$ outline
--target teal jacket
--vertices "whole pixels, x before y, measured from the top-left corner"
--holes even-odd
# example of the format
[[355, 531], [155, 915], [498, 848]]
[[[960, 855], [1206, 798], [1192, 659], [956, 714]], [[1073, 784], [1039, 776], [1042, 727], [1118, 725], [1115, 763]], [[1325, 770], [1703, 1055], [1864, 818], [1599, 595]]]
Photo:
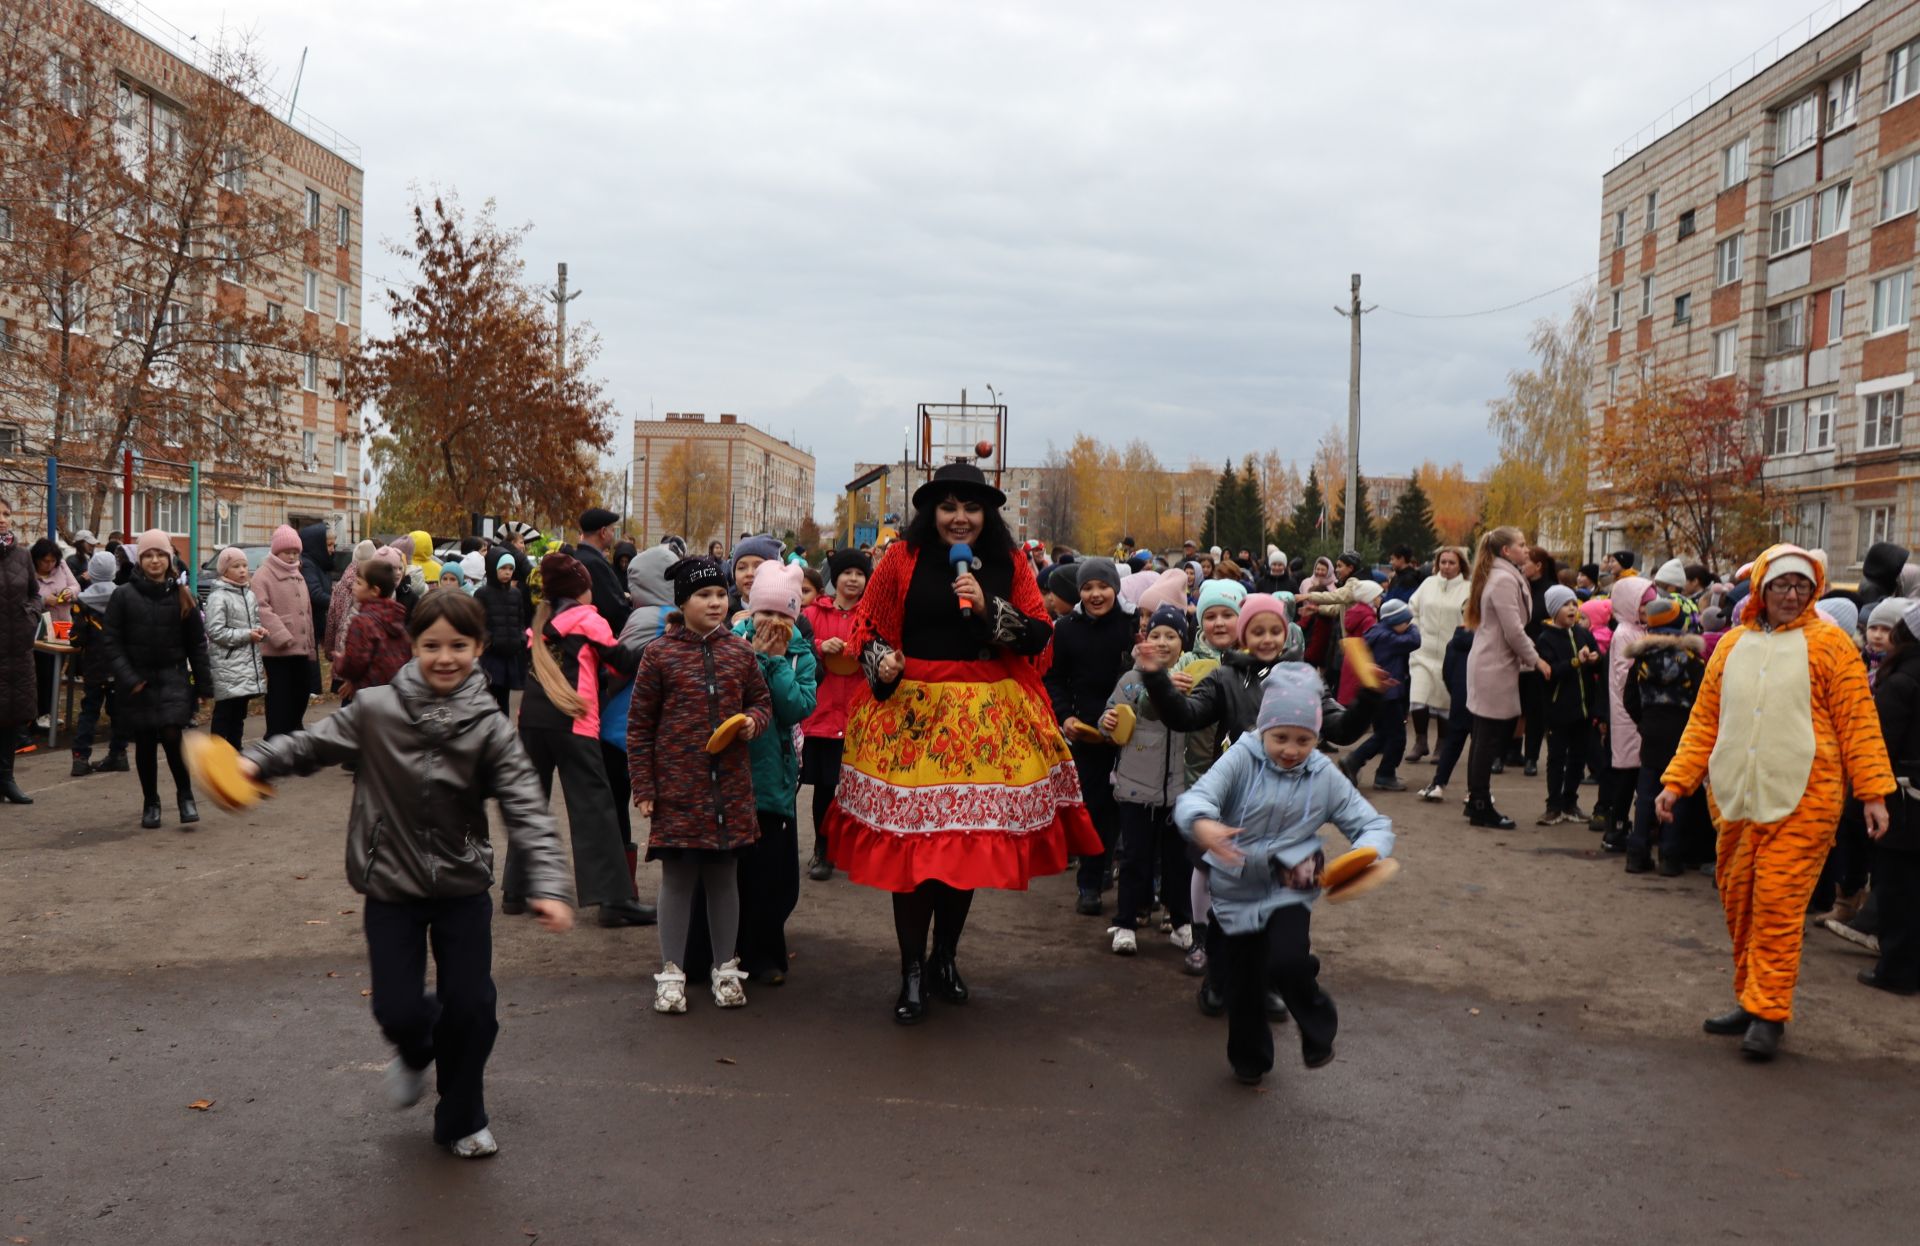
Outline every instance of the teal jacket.
[[[794, 746], [794, 728], [813, 714], [816, 705], [817, 663], [811, 646], [797, 630], [784, 657], [755, 653], [771, 695], [773, 711], [772, 726], [750, 742], [750, 758], [756, 810], [791, 818], [796, 816], [799, 765]], [[749, 617], [734, 627], [735, 635], [751, 640], [754, 624]]]

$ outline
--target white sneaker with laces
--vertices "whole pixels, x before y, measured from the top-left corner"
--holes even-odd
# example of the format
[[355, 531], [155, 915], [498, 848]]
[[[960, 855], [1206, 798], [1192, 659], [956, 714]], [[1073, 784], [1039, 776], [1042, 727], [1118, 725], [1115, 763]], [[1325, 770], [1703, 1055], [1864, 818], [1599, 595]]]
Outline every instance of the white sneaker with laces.
[[686, 988], [687, 975], [676, 965], [670, 962], [664, 965], [662, 971], [655, 975], [656, 993], [653, 1007], [656, 1012], [667, 1014], [683, 1014], [687, 1011]]
[[1184, 952], [1189, 950], [1195, 945], [1192, 924], [1183, 924], [1171, 931], [1170, 941], [1174, 947]]
[[469, 1159], [490, 1157], [498, 1152], [498, 1143], [488, 1128], [484, 1127], [475, 1133], [462, 1138], [449, 1145], [454, 1156]]
[[713, 967], [710, 971], [710, 984], [712, 996], [716, 1005], [722, 1008], [744, 1007], [747, 1001], [743, 985], [745, 977], [739, 967], [739, 958], [735, 957], [724, 964]]
[[1112, 938], [1111, 951], [1117, 955], [1131, 956], [1137, 954], [1137, 937], [1134, 930], [1114, 927], [1108, 931]]
[[1421, 788], [1417, 794], [1420, 799], [1431, 802], [1441, 802], [1445, 796], [1444, 790], [1438, 783], [1433, 783]]
[[407, 1065], [403, 1057], [396, 1056], [385, 1071], [385, 1096], [389, 1107], [395, 1110], [405, 1110], [418, 1104], [424, 1095], [429, 1069], [414, 1069]]

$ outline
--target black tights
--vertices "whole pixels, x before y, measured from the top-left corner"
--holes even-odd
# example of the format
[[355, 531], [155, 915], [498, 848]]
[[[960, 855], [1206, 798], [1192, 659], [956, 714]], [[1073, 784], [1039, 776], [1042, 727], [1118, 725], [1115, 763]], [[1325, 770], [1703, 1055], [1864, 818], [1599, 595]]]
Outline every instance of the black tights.
[[813, 824], [815, 831], [813, 855], [821, 860], [830, 860], [825, 837], [822, 830], [830, 807], [835, 796], [837, 784], [815, 783], [812, 787], [812, 804]]
[[169, 768], [180, 798], [192, 798], [191, 780], [183, 760], [181, 748], [182, 732], [178, 727], [136, 731], [134, 735], [136, 769], [146, 804], [159, 803], [157, 763], [157, 748], [164, 748]]
[[894, 918], [903, 968], [926, 960], [929, 925], [933, 926], [935, 947], [950, 954], [956, 948], [974, 897], [973, 890], [960, 890], [942, 882], [932, 880], [921, 883], [914, 891], [893, 893]]

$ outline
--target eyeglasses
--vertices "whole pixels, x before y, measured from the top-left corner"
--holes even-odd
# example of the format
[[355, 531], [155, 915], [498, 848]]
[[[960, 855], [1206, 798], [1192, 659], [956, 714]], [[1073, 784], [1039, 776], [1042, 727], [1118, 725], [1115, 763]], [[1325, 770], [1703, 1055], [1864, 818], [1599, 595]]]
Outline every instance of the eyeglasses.
[[1782, 579], [1765, 585], [1765, 591], [1770, 594], [1782, 597], [1789, 596], [1804, 597], [1811, 596], [1814, 590], [1810, 583], [1799, 579], [1790, 580]]

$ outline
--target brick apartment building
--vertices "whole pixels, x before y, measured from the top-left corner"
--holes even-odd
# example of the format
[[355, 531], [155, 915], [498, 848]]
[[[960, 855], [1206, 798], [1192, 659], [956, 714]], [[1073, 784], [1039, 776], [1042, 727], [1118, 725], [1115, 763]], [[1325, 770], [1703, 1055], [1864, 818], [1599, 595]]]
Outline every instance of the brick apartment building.
[[[1912, 547], [1920, 536], [1920, 430], [1904, 426], [1904, 411], [1916, 379], [1912, 318], [1920, 178], [1920, 0], [1867, 0], [1838, 19], [1617, 164], [1604, 178], [1600, 246], [1600, 312], [1588, 415], [1597, 432], [1638, 377], [1656, 369], [1682, 377], [1741, 377], [1765, 396], [1761, 427], [1769, 486], [1788, 498], [1781, 538], [1827, 550], [1836, 573], [1855, 573], [1868, 544], [1886, 538]], [[1595, 456], [1584, 536], [1588, 559], [1625, 541], [1633, 519], [1608, 507], [1605, 463]]]
[[[643, 548], [674, 532], [702, 551], [709, 540], [720, 539], [729, 546], [742, 531], [781, 533], [795, 531], [814, 511], [815, 467], [813, 455], [730, 414], [721, 414], [711, 423], [703, 413], [667, 413], [662, 420], [634, 420], [631, 479], [632, 517]], [[654, 510], [669, 455], [680, 445], [696, 447], [707, 469], [716, 474], [711, 486], [725, 497], [724, 516], [717, 531], [701, 533], [680, 533], [681, 525], [662, 522]]]
[[[295, 319], [333, 354], [308, 353], [292, 367], [296, 385], [262, 389], [262, 406], [276, 412], [288, 467], [202, 489], [199, 514], [190, 514], [185, 475], [157, 462], [168, 457], [166, 444], [141, 445], [131, 528], [161, 527], [182, 538], [195, 526], [203, 549], [229, 543], [265, 543], [278, 523], [327, 520], [347, 543], [357, 536], [362, 511], [359, 421], [330, 383], [338, 376], [335, 359], [352, 354], [361, 335], [363, 175], [358, 149], [321, 123], [276, 99], [259, 100], [274, 116], [271, 149], [221, 173], [211, 220], [241, 204], [279, 206], [302, 215], [306, 233], [294, 251], [230, 266], [207, 292], [175, 290], [175, 300], [244, 300], [251, 315]], [[110, 22], [108, 59], [116, 90], [113, 143], [129, 159], [163, 159], [183, 124], [181, 96], [189, 79], [206, 79], [207, 49], [140, 4], [127, 2], [108, 10], [85, 4], [85, 10]], [[15, 482], [28, 470], [42, 478], [52, 419], [45, 402], [12, 392], [0, 400], [0, 463]], [[30, 291], [0, 290], [9, 350], [46, 350], [45, 311], [34, 308]], [[62, 475], [56, 511], [62, 536], [89, 525], [85, 517], [97, 479]], [[96, 464], [109, 447], [87, 440], [103, 421], [82, 412], [62, 459]], [[122, 332], [128, 301], [153, 300], [153, 291], [118, 290], [112, 315], [98, 316], [87, 331], [100, 343]], [[123, 527], [118, 491], [109, 503], [102, 531]], [[56, 45], [60, 34], [41, 29], [30, 33]], [[193, 306], [181, 306], [187, 322], [205, 319]]]

